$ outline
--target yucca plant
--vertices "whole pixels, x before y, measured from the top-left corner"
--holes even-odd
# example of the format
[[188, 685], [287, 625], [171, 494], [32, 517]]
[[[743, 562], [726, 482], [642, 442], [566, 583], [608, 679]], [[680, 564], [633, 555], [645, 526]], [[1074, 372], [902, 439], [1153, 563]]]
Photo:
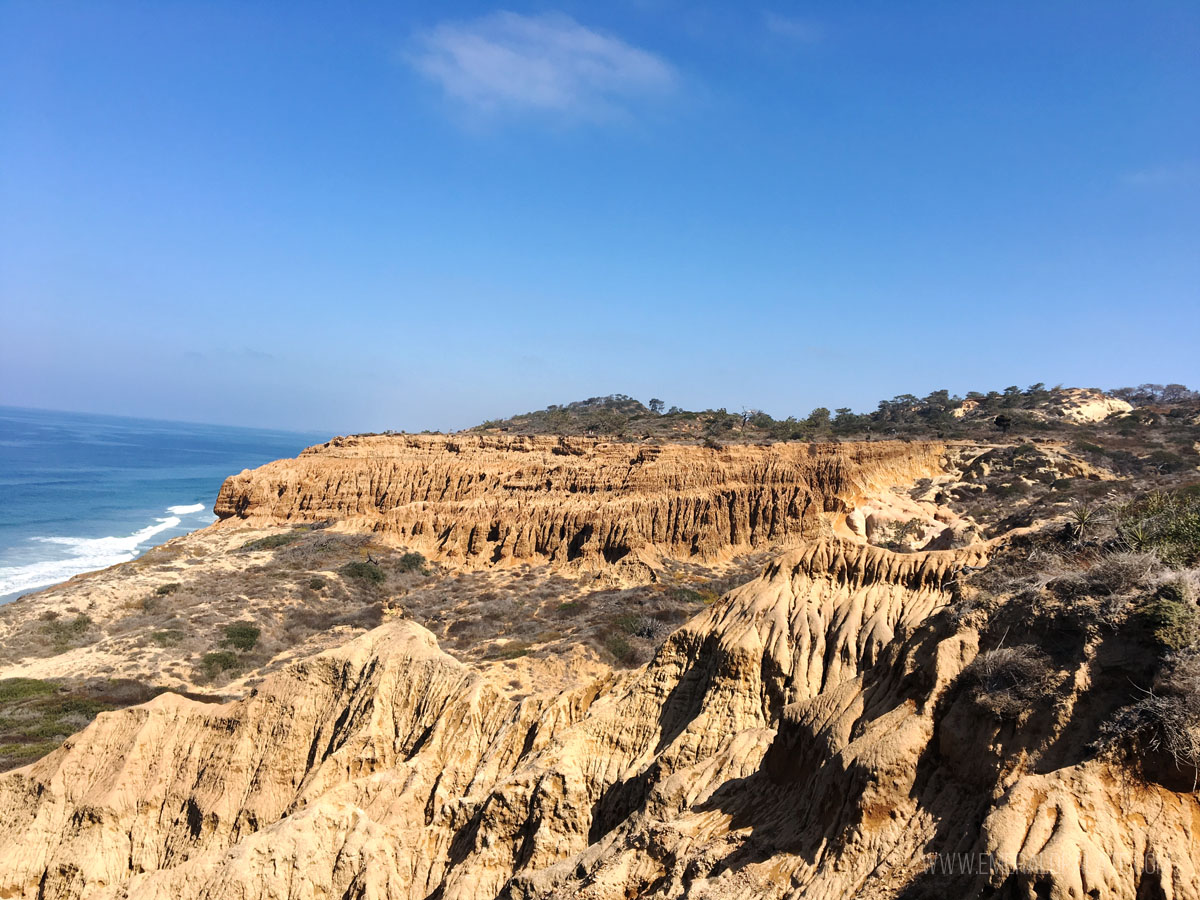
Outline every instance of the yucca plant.
[[1067, 514], [1073, 536], [1077, 542], [1083, 542], [1088, 534], [1098, 523], [1100, 516], [1099, 510], [1090, 503], [1085, 502], [1074, 504]]
[[1146, 521], [1142, 520], [1123, 526], [1120, 530], [1120, 537], [1130, 550], [1137, 552], [1143, 552], [1150, 548], [1154, 539], [1154, 531]]

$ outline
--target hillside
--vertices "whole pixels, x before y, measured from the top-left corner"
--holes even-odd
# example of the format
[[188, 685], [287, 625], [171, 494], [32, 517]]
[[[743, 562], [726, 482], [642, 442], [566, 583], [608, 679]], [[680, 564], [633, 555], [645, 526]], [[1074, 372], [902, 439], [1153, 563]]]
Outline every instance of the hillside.
[[[544, 414], [458, 435], [362, 435], [335, 439], [226, 481], [215, 504], [220, 522], [123, 564], [0, 607], [0, 761], [15, 768], [0, 779], [0, 895], [13, 897], [472, 898], [1200, 897], [1200, 479], [1191, 398], [1124, 402], [1074, 390], [1022, 408], [1037, 433], [998, 430], [988, 404], [956, 406], [976, 439], [764, 442], [640, 439], [517, 431], [546, 426]], [[622, 399], [572, 407], [565, 432], [601, 412], [634, 421], [699, 422]]]
[[[1037, 437], [1088, 439], [1101, 435], [1114, 438], [1150, 428], [1162, 431], [1166, 445], [1186, 443], [1187, 429], [1200, 418], [1200, 394], [1181, 385], [1145, 385], [1106, 392], [1094, 389], [1035, 386], [1023, 390], [1013, 385], [1002, 392], [970, 392], [963, 398], [941, 389], [922, 398], [907, 393], [880, 402], [874, 411], [860, 414], [848, 409], [815, 408], [806, 417], [777, 419], [758, 409], [687, 411], [652, 398], [647, 405], [621, 394], [598, 397], [483, 423], [471, 431], [502, 434], [599, 436], [630, 441], [680, 441], [714, 444], [780, 441], [870, 440], [884, 438], [935, 439], [989, 439], [999, 433]], [[1144, 438], [1132, 443], [1144, 445]]]

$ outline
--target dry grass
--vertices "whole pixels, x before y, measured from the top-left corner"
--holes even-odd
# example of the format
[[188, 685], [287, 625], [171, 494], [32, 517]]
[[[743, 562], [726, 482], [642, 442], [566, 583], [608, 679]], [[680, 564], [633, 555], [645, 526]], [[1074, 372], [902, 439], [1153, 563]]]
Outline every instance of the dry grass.
[[603, 586], [593, 576], [575, 577], [546, 566], [455, 573], [427, 581], [399, 599], [404, 613], [432, 630], [446, 650], [465, 660], [492, 659], [520, 644], [523, 654], [538, 656], [563, 653], [573, 645], [589, 646], [598, 656], [619, 667], [635, 666], [647, 661], [667, 634], [729, 589], [757, 576], [762, 560], [749, 557], [717, 571], [693, 564], [673, 567], [662, 582], [624, 587]]
[[127, 565], [134, 588], [122, 597], [123, 580], [114, 579], [116, 598], [101, 605], [88, 601], [88, 593], [77, 589], [66, 593], [81, 604], [15, 620], [0, 650], [10, 661], [48, 659], [76, 647], [91, 646], [96, 650], [90, 670], [186, 688], [227, 689], [232, 682], [252, 684], [296, 655], [340, 643], [381, 624], [388, 615], [407, 616], [430, 629], [448, 652], [466, 661], [563, 655], [580, 646], [616, 666], [634, 666], [648, 660], [665, 635], [726, 590], [756, 575], [762, 560], [754, 557], [731, 565], [673, 564], [661, 582], [617, 587], [606, 577], [528, 564], [480, 571], [452, 571], [408, 550], [379, 544], [366, 534], [344, 534], [328, 528], [308, 527], [223, 535], [215, 553], [203, 539], [153, 551], [154, 565], [141, 559]]

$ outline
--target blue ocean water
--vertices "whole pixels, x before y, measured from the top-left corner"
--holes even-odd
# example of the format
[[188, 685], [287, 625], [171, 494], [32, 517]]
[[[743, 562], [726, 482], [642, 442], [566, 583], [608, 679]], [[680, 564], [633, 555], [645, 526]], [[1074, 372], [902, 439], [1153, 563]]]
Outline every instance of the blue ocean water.
[[87, 571], [130, 560], [165, 540], [205, 526], [216, 520], [211, 510], [222, 482], [228, 476], [279, 458], [294, 456], [305, 447], [327, 440], [329, 436], [5, 407], [0, 407], [0, 603]]

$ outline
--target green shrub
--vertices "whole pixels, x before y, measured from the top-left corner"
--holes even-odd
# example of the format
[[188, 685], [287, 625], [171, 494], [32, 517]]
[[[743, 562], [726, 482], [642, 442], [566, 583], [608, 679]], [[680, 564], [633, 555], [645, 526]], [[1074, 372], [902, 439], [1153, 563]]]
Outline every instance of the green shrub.
[[154, 592], [158, 597], [166, 596], [178, 590], [182, 586], [178, 583], [174, 582], [161, 585], [156, 588]]
[[1196, 641], [1198, 634], [1198, 614], [1195, 605], [1185, 600], [1169, 586], [1165, 587], [1138, 608], [1136, 615], [1158, 644], [1169, 650], [1178, 651], [1192, 646]]
[[530, 646], [529, 642], [517, 641], [511, 641], [497, 648], [487, 654], [486, 658], [492, 660], [503, 660], [520, 658], [528, 655]]
[[308, 587], [313, 590], [322, 590], [325, 586], [325, 580], [320, 577], [312, 577], [308, 583]]
[[241, 550], [250, 551], [276, 549], [291, 544], [302, 537], [303, 531], [288, 531], [270, 535], [249, 541], [242, 545]]
[[632, 618], [633, 622], [622, 622], [622, 627], [632, 636], [642, 638], [649, 641], [657, 641], [667, 630], [660, 618], [653, 615], [638, 615], [630, 617], [622, 617], [622, 620]]
[[1106, 451], [1100, 446], [1091, 442], [1083, 440], [1077, 440], [1072, 443], [1072, 448], [1079, 452], [1095, 454], [1102, 454]]
[[0, 703], [11, 703], [31, 698], [56, 693], [57, 686], [49, 682], [28, 678], [19, 677], [0, 679]]
[[611, 632], [604, 638], [604, 647], [618, 662], [628, 665], [634, 665], [637, 660], [637, 650], [629, 641], [625, 635], [618, 632]]
[[683, 587], [677, 587], [670, 590], [670, 596], [673, 601], [684, 603], [702, 603], [709, 606], [720, 597], [715, 591], [708, 589], [695, 589]]
[[642, 617], [635, 614], [625, 614], [614, 618], [614, 625], [626, 634], [633, 635], [637, 633], [642, 621]]
[[386, 575], [380, 567], [373, 562], [361, 561], [353, 561], [345, 565], [339, 570], [344, 576], [377, 584], [383, 583], [386, 579]]
[[201, 659], [200, 664], [207, 678], [211, 680], [223, 672], [236, 670], [239, 665], [239, 660], [236, 654], [230, 651], [212, 651], [203, 655]]
[[403, 573], [416, 572], [424, 572], [426, 569], [426, 560], [424, 556], [418, 552], [406, 552], [401, 556], [397, 562], [396, 567], [398, 571]]
[[1191, 466], [1187, 460], [1179, 454], [1167, 450], [1159, 449], [1151, 452], [1145, 459], [1146, 465], [1160, 472], [1169, 473], [1177, 473], [1187, 471]]
[[183, 639], [185, 635], [183, 631], [171, 629], [166, 629], [154, 632], [150, 636], [151, 640], [156, 644], [163, 647], [169, 647], [178, 645]]
[[1069, 509], [1067, 515], [1072, 535], [1076, 541], [1084, 541], [1096, 527], [1100, 519], [1100, 511], [1093, 505], [1087, 502], [1080, 502], [1076, 501]]
[[1130, 545], [1153, 550], [1167, 563], [1186, 566], [1200, 564], [1200, 498], [1195, 491], [1184, 489], [1173, 492], [1156, 491], [1119, 508], [1117, 512], [1117, 527], [1119, 535]]
[[921, 519], [914, 517], [904, 522], [895, 521], [890, 523], [883, 529], [884, 535], [880, 541], [880, 546], [895, 551], [903, 551], [906, 547], [906, 542], [909, 537], [919, 532], [923, 524]]
[[31, 762], [44, 756], [56, 749], [60, 744], [61, 740], [52, 740], [33, 743], [17, 743], [0, 745], [0, 758], [7, 764], [3, 768], [9, 768], [11, 764], [20, 765], [27, 762]]
[[260, 627], [248, 622], [238, 622], [225, 626], [224, 631], [225, 636], [221, 646], [230, 646], [241, 651], [249, 651], [257, 644], [261, 631]]

